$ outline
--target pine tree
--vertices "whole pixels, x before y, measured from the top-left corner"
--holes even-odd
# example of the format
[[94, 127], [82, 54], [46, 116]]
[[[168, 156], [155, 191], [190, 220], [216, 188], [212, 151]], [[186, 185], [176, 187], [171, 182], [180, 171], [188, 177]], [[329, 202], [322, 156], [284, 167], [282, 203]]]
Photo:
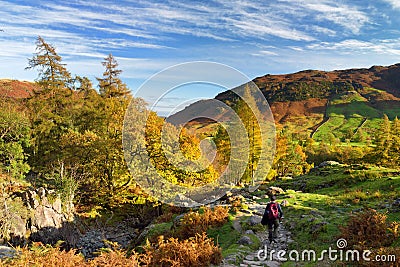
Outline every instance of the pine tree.
[[85, 77], [82, 77], [78, 75], [76, 75], [72, 82], [72, 86], [75, 91], [82, 92], [86, 95], [92, 91], [93, 90], [93, 86], [92, 83], [89, 78]]
[[111, 53], [103, 60], [102, 64], [105, 68], [105, 71], [103, 73], [103, 78], [95, 78], [98, 80], [100, 93], [103, 97], [107, 98], [114, 97], [124, 97], [130, 94], [130, 93], [125, 83], [123, 83], [119, 76], [123, 71], [118, 69], [118, 64], [116, 60]]
[[36, 51], [31, 59], [29, 60], [27, 69], [38, 69], [38, 77], [36, 81], [40, 88], [32, 96], [26, 103], [30, 111], [30, 118], [31, 122], [34, 127], [32, 131], [32, 141], [30, 163], [35, 171], [45, 173], [54, 169], [54, 164], [60, 160], [60, 154], [59, 139], [61, 135], [67, 131], [67, 129], [73, 125], [74, 108], [77, 104], [73, 97], [73, 91], [68, 87], [71, 80], [71, 76], [62, 62], [61, 56], [58, 55], [54, 47], [39, 36], [36, 42]]
[[109, 54], [102, 63], [105, 68], [103, 74], [103, 78], [97, 78], [101, 99], [98, 107], [101, 119], [99, 123], [98, 135], [99, 139], [97, 143], [98, 155], [96, 161], [97, 165], [96, 168], [99, 172], [99, 177], [101, 181], [101, 185], [105, 187], [104, 197], [108, 198], [116, 195], [121, 188], [126, 188], [130, 183], [133, 178], [129, 176], [129, 172], [125, 163], [122, 145], [122, 136], [125, 112], [132, 98], [130, 92], [125, 83], [123, 83], [119, 76], [122, 71], [118, 69], [118, 64], [112, 54]]
[[29, 60], [27, 69], [31, 69], [35, 68], [39, 69], [38, 79], [36, 80], [43, 90], [51, 90], [63, 88], [67, 87], [71, 77], [70, 73], [66, 69], [65, 64], [61, 63], [62, 59], [57, 53], [54, 46], [46, 42], [43, 38], [39, 36], [36, 42], [36, 52], [33, 57]]

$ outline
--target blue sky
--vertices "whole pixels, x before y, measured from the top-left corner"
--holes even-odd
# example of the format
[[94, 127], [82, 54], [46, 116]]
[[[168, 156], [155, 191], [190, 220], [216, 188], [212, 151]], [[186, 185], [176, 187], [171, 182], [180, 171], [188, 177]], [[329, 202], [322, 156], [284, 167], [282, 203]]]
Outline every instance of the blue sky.
[[[35, 38], [39, 35], [55, 46], [71, 73], [91, 77], [100, 76], [103, 70], [100, 62], [110, 52], [117, 58], [123, 72], [122, 77], [134, 92], [150, 76], [172, 65], [189, 61], [214, 61], [232, 66], [252, 78], [267, 74], [289, 73], [305, 69], [329, 70], [350, 68], [369, 67], [373, 65], [388, 65], [400, 62], [400, 0], [351, 1], [337, 0], [303, 0], [252, 1], [240, 0], [188, 1], [82, 1], [78, 0], [64, 1], [19, 1], [0, 1], [0, 78], [32, 80], [36, 79], [36, 72], [24, 70], [35, 48]], [[166, 110], [195, 95], [189, 92], [186, 96], [182, 93], [171, 96], [164, 104]], [[213, 97], [221, 88], [203, 90], [201, 97]]]

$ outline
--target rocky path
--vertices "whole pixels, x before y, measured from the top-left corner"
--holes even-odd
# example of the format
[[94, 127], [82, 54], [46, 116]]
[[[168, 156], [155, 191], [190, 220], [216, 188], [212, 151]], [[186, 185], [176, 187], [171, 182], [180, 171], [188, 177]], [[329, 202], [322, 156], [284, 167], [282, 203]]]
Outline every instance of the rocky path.
[[243, 238], [247, 234], [254, 234], [259, 240], [261, 244], [257, 249], [250, 251], [245, 250], [238, 252], [241, 255], [231, 255], [224, 259], [223, 263], [219, 266], [231, 267], [235, 266], [246, 267], [251, 267], [272, 266], [270, 267], [280, 266], [282, 262], [278, 260], [278, 251], [283, 250], [287, 251], [289, 243], [294, 242], [291, 238], [291, 234], [285, 227], [284, 223], [280, 224], [278, 236], [272, 243], [269, 242], [268, 237], [268, 230], [263, 231], [243, 230], [240, 222], [247, 219], [243, 217], [247, 217], [251, 214], [254, 214], [246, 220], [249, 225], [255, 225], [260, 223], [262, 215], [266, 205], [258, 204], [252, 199], [245, 198], [245, 202], [249, 207], [248, 212], [239, 214], [238, 215], [233, 223], [235, 230], [241, 232], [243, 237], [238, 242], [240, 243]]
[[252, 252], [247, 254], [239, 265], [239, 266], [243, 267], [267, 266], [280, 266], [281, 264], [278, 258], [278, 253], [281, 249], [287, 251], [288, 241], [291, 241], [290, 236], [290, 232], [287, 231], [281, 223], [280, 230], [278, 236], [274, 242], [270, 243], [268, 240], [268, 233], [257, 232], [255, 233], [258, 238], [262, 241], [260, 246], [258, 250]]

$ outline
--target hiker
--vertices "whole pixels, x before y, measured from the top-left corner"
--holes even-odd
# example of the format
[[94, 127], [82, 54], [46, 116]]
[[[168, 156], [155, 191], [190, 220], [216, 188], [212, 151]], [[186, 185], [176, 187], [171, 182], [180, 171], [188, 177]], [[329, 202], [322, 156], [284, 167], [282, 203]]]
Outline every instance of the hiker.
[[261, 224], [266, 225], [268, 225], [268, 233], [269, 231], [268, 238], [271, 243], [277, 236], [279, 224], [283, 218], [283, 213], [280, 204], [276, 202], [276, 196], [272, 195], [270, 197], [270, 201], [267, 205], [262, 219]]

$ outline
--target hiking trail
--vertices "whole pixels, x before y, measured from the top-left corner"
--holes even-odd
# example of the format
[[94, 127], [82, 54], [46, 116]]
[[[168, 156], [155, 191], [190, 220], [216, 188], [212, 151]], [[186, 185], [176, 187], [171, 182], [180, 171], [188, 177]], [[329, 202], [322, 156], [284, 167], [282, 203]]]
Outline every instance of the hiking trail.
[[[270, 243], [268, 239], [268, 231], [267, 226], [264, 231], [258, 230], [259, 231], [247, 230], [242, 229], [241, 221], [246, 220], [244, 217], [252, 216], [247, 219], [248, 223], [253, 225], [260, 224], [261, 218], [267, 204], [268, 200], [261, 204], [254, 201], [254, 197], [250, 198], [245, 196], [245, 204], [249, 206], [247, 212], [241, 212], [240, 211], [233, 222], [233, 226], [235, 230], [241, 233], [243, 239], [247, 234], [254, 234], [259, 240], [261, 244], [258, 248], [251, 251], [244, 249], [236, 254], [227, 256], [219, 266], [222, 267], [231, 267], [235, 266], [246, 267], [260, 267], [265, 266], [276, 267], [281, 266], [282, 262], [278, 260], [278, 251], [283, 250], [287, 251], [289, 243], [294, 242], [291, 238], [291, 232], [287, 230], [284, 223], [280, 223], [278, 235], [274, 242]], [[276, 251], [272, 253], [271, 251]]]

